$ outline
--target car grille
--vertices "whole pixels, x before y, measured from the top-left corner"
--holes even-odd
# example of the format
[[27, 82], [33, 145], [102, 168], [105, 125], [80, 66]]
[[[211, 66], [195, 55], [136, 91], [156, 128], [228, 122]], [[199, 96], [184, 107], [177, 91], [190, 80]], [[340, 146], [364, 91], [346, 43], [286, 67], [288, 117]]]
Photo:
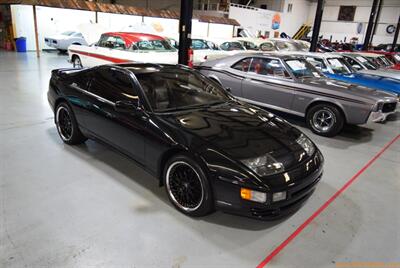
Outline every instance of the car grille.
[[382, 112], [385, 113], [387, 113], [395, 111], [397, 104], [398, 103], [385, 103], [382, 108]]

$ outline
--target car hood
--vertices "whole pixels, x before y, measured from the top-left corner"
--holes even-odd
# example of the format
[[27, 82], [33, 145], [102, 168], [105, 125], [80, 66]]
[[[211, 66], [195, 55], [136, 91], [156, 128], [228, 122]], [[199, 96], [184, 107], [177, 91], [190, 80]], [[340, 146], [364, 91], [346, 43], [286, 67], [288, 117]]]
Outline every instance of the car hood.
[[[380, 100], [391, 99], [395, 100], [395, 96], [391, 93], [386, 92], [372, 88], [354, 84], [352, 83], [341, 81], [334, 79], [313, 79], [307, 80], [307, 79], [303, 81], [303, 84], [310, 85], [321, 89], [322, 88], [328, 91], [333, 91], [343, 97], [346, 97], [352, 99], [360, 100], [361, 97], [364, 101], [369, 100], [373, 105], [376, 101]], [[329, 77], [333, 78], [337, 77], [339, 78], [344, 76], [329, 75]]]
[[234, 102], [227, 103], [197, 110], [191, 110], [187, 112], [164, 115], [161, 117], [165, 122], [186, 132], [200, 139], [202, 143], [209, 147], [213, 148], [236, 161], [263, 156], [268, 154], [283, 165], [287, 169], [296, 164], [304, 157], [304, 150], [296, 141], [301, 132], [287, 123], [287, 122], [277, 117], [272, 114], [252, 106], [244, 105]]
[[56, 40], [60, 40], [69, 39], [70, 37], [70, 36], [59, 34], [55, 35], [52, 35], [45, 38], [47, 38]]
[[[382, 70], [360, 70], [359, 73], [370, 75], [372, 75], [384, 77], [391, 78], [395, 79], [400, 80], [400, 73], [398, 70], [390, 69], [386, 69]], [[400, 81], [396, 81], [399, 83], [400, 83]]]

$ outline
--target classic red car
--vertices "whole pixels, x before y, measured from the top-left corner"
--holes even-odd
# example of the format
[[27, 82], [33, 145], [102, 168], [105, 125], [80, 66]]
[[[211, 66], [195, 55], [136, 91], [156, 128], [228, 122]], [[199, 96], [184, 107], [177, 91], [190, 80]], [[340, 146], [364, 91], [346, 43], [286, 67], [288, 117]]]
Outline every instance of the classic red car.
[[393, 66], [389, 67], [392, 69], [400, 70], [400, 54], [397, 52], [378, 51], [374, 50], [369, 50], [368, 53], [372, 53], [384, 55], [385, 57], [393, 63]]

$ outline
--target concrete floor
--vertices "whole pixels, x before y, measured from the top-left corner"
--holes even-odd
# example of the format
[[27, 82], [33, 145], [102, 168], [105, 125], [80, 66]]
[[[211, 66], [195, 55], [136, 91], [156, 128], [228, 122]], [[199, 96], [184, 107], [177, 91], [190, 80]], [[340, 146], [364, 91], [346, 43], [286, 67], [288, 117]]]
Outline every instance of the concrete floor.
[[[65, 56], [45, 52], [38, 61], [33, 53], [21, 54], [0, 52], [0, 144], [1, 174], [0, 187], [0, 267], [255, 267], [355, 174], [387, 143], [400, 133], [400, 112], [384, 124], [370, 124], [358, 127], [347, 127], [341, 135], [332, 139], [315, 136], [297, 120], [292, 121], [315, 141], [324, 154], [326, 161], [324, 177], [313, 195], [300, 210], [287, 219], [277, 222], [262, 222], [218, 212], [205, 218], [193, 219], [180, 214], [168, 202], [163, 188], [158, 188], [157, 181], [128, 159], [100, 144], [89, 140], [85, 145], [72, 147], [63, 144], [59, 138], [53, 123], [53, 115], [47, 103], [46, 94], [51, 68], [69, 67]], [[398, 140], [342, 194], [268, 264], [273, 267], [336, 267], [338, 262], [400, 262], [400, 140]]]

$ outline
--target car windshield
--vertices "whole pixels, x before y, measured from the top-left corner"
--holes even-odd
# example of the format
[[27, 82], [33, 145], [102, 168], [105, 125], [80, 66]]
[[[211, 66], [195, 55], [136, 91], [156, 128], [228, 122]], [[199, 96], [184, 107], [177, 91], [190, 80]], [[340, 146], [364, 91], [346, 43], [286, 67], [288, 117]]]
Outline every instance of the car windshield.
[[155, 112], [163, 112], [184, 110], [224, 103], [232, 99], [231, 98], [222, 87], [206, 78], [197, 72], [173, 67], [165, 67], [160, 71], [156, 72], [136, 74], [137, 79], [141, 85], [150, 105]]
[[375, 64], [364, 57], [362, 56], [357, 56], [356, 59], [360, 62], [369, 70], [375, 70], [379, 67], [375, 65]]
[[74, 34], [76, 32], [72, 31], [66, 31], [62, 33], [61, 34], [61, 35], [70, 36]]
[[327, 60], [332, 70], [335, 74], [351, 74], [352, 72], [352, 70], [347, 64], [343, 58], [328, 58]]
[[324, 76], [313, 66], [305, 60], [303, 59], [289, 59], [284, 61], [286, 62], [286, 63], [293, 74], [296, 78], [319, 78]]
[[132, 48], [133, 50], [146, 51], [176, 51], [176, 49], [166, 40], [143, 40], [132, 44]]
[[284, 51], [297, 51], [301, 50], [296, 46], [297, 45], [288, 41], [276, 41], [276, 45], [279, 50]]

